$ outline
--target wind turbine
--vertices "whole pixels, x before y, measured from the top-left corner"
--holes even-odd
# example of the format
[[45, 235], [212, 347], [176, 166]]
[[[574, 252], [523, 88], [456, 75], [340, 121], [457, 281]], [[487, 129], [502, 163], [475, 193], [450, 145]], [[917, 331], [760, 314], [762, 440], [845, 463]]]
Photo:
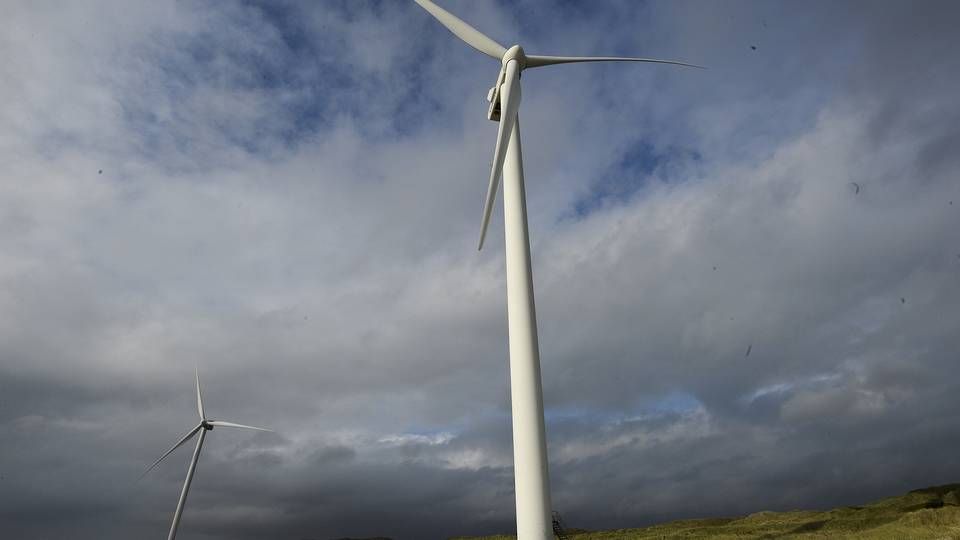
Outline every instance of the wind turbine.
[[203, 405], [198, 370], [196, 376], [197, 407], [200, 419], [200, 423], [191, 430], [171, 448], [152, 464], [139, 478], [142, 478], [159, 464], [165, 458], [199, 432], [197, 443], [189, 465], [186, 478], [178, 502], [168, 536], [168, 540], [174, 540], [175, 538], [189, 489], [194, 475], [206, 432], [211, 431], [216, 427], [231, 427], [270, 432], [272, 430], [228, 422], [208, 419], [205, 414]]
[[456, 36], [477, 50], [500, 61], [501, 65], [495, 84], [488, 92], [488, 119], [499, 122], [493, 161], [482, 217], [478, 249], [482, 249], [501, 175], [504, 179], [504, 207], [508, 322], [517, 532], [518, 540], [545, 540], [553, 538], [537, 330], [533, 290], [518, 114], [521, 95], [520, 76], [524, 69], [567, 63], [608, 61], [644, 62], [699, 67], [681, 62], [643, 58], [615, 57], [578, 57], [527, 55], [520, 45], [505, 47], [429, 0], [414, 0]]

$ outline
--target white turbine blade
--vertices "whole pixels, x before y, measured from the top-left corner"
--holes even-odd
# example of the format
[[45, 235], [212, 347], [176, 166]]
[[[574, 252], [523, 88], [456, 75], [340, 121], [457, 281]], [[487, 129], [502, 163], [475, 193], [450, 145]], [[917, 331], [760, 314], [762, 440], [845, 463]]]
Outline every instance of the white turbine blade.
[[197, 402], [198, 412], [201, 420], [205, 420], [205, 415], [202, 400], [199, 377], [198, 369], [197, 367], [196, 374], [196, 380]]
[[137, 480], [141, 479], [160, 463], [165, 458], [195, 435], [202, 427], [202, 425], [198, 425], [190, 431], [171, 448], [152, 464]]
[[506, 51], [506, 48], [447, 11], [428, 0], [414, 0], [418, 4], [432, 15], [451, 32], [472, 47], [496, 59], [501, 59]]
[[483, 213], [478, 251], [482, 249], [491, 214], [498, 189], [507, 147], [517, 115], [521, 94], [519, 79], [519, 67], [517, 61], [511, 60], [506, 64], [504, 81], [500, 89], [501, 113], [493, 163]]
[[248, 429], [269, 432], [273, 432], [272, 430], [268, 429], [245, 425], [222, 421], [209, 421], [208, 423], [213, 426], [231, 427]]
[[702, 66], [676, 61], [644, 58], [622, 57], [576, 57], [554, 56], [526, 55], [526, 68], [530, 68], [537, 67], [568, 63], [593, 62], [623, 61], [630, 62], [639, 62], [667, 64], [706, 69]]

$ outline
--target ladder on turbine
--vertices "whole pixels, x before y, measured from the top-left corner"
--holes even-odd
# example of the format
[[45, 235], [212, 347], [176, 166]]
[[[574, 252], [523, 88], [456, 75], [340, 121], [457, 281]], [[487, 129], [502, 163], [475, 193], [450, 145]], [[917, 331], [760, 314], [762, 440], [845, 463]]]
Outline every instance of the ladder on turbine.
[[565, 528], [562, 522], [561, 516], [558, 512], [554, 511], [552, 514], [552, 526], [553, 532], [557, 539], [558, 540], [569, 540], [570, 538], [565, 532]]

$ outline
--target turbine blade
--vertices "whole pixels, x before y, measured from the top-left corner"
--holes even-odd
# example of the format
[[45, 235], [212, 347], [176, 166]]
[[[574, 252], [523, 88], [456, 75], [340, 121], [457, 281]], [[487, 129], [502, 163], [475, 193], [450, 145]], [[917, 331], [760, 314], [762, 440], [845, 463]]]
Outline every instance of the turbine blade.
[[517, 61], [512, 60], [507, 63], [504, 81], [500, 89], [501, 113], [493, 163], [483, 213], [478, 251], [482, 249], [491, 214], [498, 189], [507, 147], [516, 120], [521, 94], [519, 79], [519, 67]]
[[197, 433], [202, 427], [202, 425], [198, 425], [190, 431], [171, 448], [152, 464], [138, 479], [138, 481], [148, 474], [153, 469], [164, 459], [174, 451], [185, 443]]
[[620, 61], [654, 63], [667, 64], [706, 69], [705, 67], [697, 65], [676, 61], [644, 58], [622, 57], [576, 57], [554, 56], [526, 55], [526, 68], [530, 68], [537, 67], [568, 63], [595, 62]]
[[196, 380], [197, 402], [198, 412], [201, 420], [205, 420], [205, 414], [203, 406], [200, 385], [198, 369], [197, 367], [196, 372]]
[[499, 60], [506, 53], [506, 48], [487, 36], [483, 34], [465, 22], [429, 0], [414, 0], [418, 4], [432, 15], [451, 32], [469, 45], [481, 52]]
[[241, 428], [262, 431], [269, 432], [273, 432], [272, 430], [268, 429], [245, 425], [222, 421], [209, 421], [208, 424], [215, 426]]

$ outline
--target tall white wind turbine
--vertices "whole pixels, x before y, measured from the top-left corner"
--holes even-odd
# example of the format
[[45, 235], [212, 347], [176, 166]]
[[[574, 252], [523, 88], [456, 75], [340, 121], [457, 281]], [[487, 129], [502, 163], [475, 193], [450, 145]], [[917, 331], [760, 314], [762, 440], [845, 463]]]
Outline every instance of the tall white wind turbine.
[[508, 320], [517, 533], [519, 540], [547, 540], [553, 538], [539, 356], [519, 130], [518, 111], [521, 96], [520, 75], [524, 69], [567, 63], [609, 61], [644, 62], [699, 67], [681, 62], [642, 58], [614, 57], [577, 57], [529, 55], [517, 44], [508, 49], [429, 0], [414, 0], [456, 36], [477, 50], [500, 61], [501, 65], [496, 82], [487, 95], [489, 103], [488, 118], [499, 123], [492, 167], [482, 217], [478, 250], [482, 249], [502, 171], [504, 182], [504, 206]]
[[201, 422], [193, 428], [171, 448], [158, 459], [142, 474], [141, 478], [155, 468], [158, 464], [175, 450], [187, 442], [195, 435], [199, 434], [196, 446], [188, 468], [187, 475], [177, 505], [168, 536], [168, 540], [175, 539], [189, 489], [194, 475], [206, 432], [211, 431], [216, 427], [231, 427], [270, 432], [271, 430], [257, 427], [210, 419], [206, 417], [204, 410], [198, 371], [196, 377], [197, 407]]

